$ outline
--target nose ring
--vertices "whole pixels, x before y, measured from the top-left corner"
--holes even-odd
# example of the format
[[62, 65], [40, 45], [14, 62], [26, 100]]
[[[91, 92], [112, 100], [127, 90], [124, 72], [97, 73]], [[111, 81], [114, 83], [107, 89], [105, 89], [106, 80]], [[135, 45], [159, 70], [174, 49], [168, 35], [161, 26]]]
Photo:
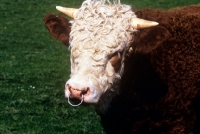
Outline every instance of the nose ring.
[[81, 102], [78, 104], [73, 104], [70, 102], [70, 98], [71, 92], [68, 97], [68, 103], [72, 106], [76, 107], [81, 105], [83, 103], [84, 99], [84, 95], [82, 94]]

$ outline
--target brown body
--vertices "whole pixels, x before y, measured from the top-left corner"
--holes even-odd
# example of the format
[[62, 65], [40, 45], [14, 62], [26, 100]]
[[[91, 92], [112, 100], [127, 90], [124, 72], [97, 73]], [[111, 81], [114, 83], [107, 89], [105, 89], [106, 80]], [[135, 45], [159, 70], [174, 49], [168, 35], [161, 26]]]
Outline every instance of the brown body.
[[[148, 9], [140, 10], [136, 12], [138, 17], [159, 22], [159, 26], [165, 27], [171, 35], [155, 49], [148, 54], [144, 54], [150, 48], [158, 43], [160, 36], [155, 37], [155, 34], [161, 35], [164, 33], [149, 32], [145, 29], [139, 33], [137, 39], [139, 39], [132, 43], [136, 51], [130, 58], [128, 56], [125, 65], [125, 71], [123, 77], [122, 76], [121, 94], [114, 98], [109, 109], [106, 114], [102, 114], [102, 123], [108, 133], [121, 133], [126, 134], [130, 133], [143, 134], [187, 134], [192, 131], [196, 134], [200, 133], [200, 119], [199, 115], [200, 111], [200, 24], [200, 5], [167, 11], [163, 11]], [[145, 48], [140, 48], [142, 46]]]
[[[137, 17], [158, 22], [159, 26], [152, 28], [140, 30], [135, 36], [135, 39], [131, 46], [134, 52], [128, 54], [125, 59], [125, 69], [120, 82], [120, 94], [113, 98], [106, 112], [100, 115], [102, 119], [102, 124], [105, 130], [109, 134], [127, 134], [131, 133], [138, 134], [186, 134], [192, 131], [196, 134], [200, 133], [200, 81], [200, 5], [196, 5], [177, 9], [173, 9], [168, 11], [164, 11], [148, 9], [140, 10], [136, 12]], [[70, 32], [62, 29], [69, 29], [68, 20], [62, 17], [57, 17], [54, 15], [47, 15], [45, 18], [45, 23], [51, 34], [59, 40], [67, 43]], [[117, 66], [115, 59], [112, 65]]]

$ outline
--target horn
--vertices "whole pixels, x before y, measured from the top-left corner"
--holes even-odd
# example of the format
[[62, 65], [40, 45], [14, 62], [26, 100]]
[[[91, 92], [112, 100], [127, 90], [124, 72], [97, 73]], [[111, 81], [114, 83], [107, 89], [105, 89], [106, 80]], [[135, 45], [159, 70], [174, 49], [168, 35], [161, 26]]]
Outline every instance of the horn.
[[74, 18], [78, 10], [78, 9], [73, 8], [69, 8], [58, 6], [56, 6], [56, 9], [61, 12], [68, 16], [68, 17], [73, 18]]
[[153, 21], [149, 21], [142, 19], [138, 18], [134, 18], [133, 17], [132, 22], [131, 24], [133, 28], [137, 29], [141, 29], [150, 27], [157, 26], [159, 23]]

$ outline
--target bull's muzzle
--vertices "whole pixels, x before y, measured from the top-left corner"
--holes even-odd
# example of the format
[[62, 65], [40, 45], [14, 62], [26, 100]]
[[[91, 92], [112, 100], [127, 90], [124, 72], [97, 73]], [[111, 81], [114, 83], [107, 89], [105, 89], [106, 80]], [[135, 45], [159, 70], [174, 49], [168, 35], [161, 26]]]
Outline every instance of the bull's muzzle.
[[[84, 95], [89, 95], [90, 89], [89, 91], [89, 87], [85, 88], [77, 87], [75, 88], [71, 87], [68, 83], [66, 86], [66, 90], [70, 91], [69, 92], [69, 96], [67, 97], [68, 99], [68, 103], [73, 106], [78, 106], [82, 104], [84, 100]], [[70, 101], [70, 99], [75, 99], [80, 100], [82, 101], [78, 104], [72, 104]]]

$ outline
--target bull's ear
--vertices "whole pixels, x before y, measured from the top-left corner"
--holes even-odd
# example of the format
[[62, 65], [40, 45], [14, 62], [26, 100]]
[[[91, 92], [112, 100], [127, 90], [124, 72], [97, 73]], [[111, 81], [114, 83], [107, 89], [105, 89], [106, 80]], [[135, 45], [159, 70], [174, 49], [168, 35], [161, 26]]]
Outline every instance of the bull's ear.
[[67, 19], [61, 16], [57, 16], [53, 14], [47, 14], [44, 18], [44, 22], [47, 29], [49, 30], [50, 34], [58, 40], [62, 42], [63, 44], [68, 46], [69, 44], [69, 34], [71, 30], [71, 25]]
[[142, 53], [148, 53], [155, 49], [164, 41], [168, 38], [170, 37], [170, 35], [169, 31], [165, 28], [160, 26], [156, 26], [156, 27], [139, 30], [141, 31], [136, 34], [138, 35], [135, 35], [133, 45], [135, 49], [135, 52]]

